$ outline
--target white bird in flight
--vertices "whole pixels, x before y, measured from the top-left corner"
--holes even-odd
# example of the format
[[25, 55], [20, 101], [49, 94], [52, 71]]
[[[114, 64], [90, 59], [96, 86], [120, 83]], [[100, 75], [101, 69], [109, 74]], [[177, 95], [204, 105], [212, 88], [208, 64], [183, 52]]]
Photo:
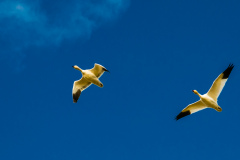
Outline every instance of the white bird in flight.
[[91, 85], [92, 83], [102, 88], [103, 86], [103, 85], [99, 79], [101, 76], [105, 71], [109, 72], [106, 68], [99, 64], [95, 63], [94, 67], [92, 69], [84, 70], [83, 70], [76, 65], [72, 66], [75, 69], [81, 71], [82, 75], [82, 78], [80, 80], [74, 81], [72, 92], [73, 98], [73, 102], [76, 103], [77, 103], [78, 99], [79, 99], [81, 92]]
[[218, 76], [213, 83], [211, 87], [207, 93], [203, 95], [199, 94], [196, 90], [193, 90], [193, 93], [197, 94], [200, 98], [200, 100], [196, 102], [189, 105], [185, 108], [176, 116], [176, 120], [204, 109], [207, 108], [212, 108], [219, 112], [223, 111], [222, 110], [222, 108], [218, 105], [217, 100], [232, 70], [234, 66], [233, 64], [230, 64], [227, 69]]

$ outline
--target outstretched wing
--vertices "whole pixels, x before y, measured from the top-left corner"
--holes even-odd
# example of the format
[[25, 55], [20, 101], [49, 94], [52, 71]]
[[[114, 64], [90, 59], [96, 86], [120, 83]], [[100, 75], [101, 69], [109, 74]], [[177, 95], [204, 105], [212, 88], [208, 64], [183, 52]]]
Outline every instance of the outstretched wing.
[[99, 64], [95, 63], [94, 67], [91, 69], [89, 70], [98, 78], [100, 78], [102, 74], [106, 71], [109, 72], [106, 68]]
[[227, 69], [218, 76], [213, 83], [211, 87], [207, 93], [207, 95], [214, 99], [216, 102], [217, 100], [217, 99], [226, 83], [231, 72], [234, 66], [232, 65], [234, 64], [230, 64]]
[[73, 101], [75, 104], [78, 100], [80, 96], [81, 92], [91, 85], [91, 82], [87, 81], [83, 76], [80, 80], [74, 81], [72, 92], [73, 97]]
[[204, 104], [204, 103], [199, 100], [199, 101], [196, 102], [189, 105], [185, 108], [176, 116], [176, 120], [180, 119], [181, 118], [194, 113], [204, 109], [208, 107]]

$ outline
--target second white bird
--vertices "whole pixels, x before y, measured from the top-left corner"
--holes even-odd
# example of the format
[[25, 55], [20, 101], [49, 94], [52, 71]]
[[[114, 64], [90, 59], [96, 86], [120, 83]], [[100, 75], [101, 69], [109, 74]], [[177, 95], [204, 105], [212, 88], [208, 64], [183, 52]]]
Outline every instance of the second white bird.
[[217, 100], [228, 78], [234, 66], [232, 65], [234, 64], [230, 64], [227, 69], [218, 76], [213, 83], [211, 87], [207, 93], [203, 95], [199, 94], [196, 90], [193, 90], [193, 93], [197, 94], [200, 98], [200, 100], [196, 102], [189, 105], [185, 108], [177, 115], [176, 120], [191, 114], [197, 112], [206, 108], [212, 108], [219, 112], [223, 111], [222, 110], [222, 108], [218, 105]]

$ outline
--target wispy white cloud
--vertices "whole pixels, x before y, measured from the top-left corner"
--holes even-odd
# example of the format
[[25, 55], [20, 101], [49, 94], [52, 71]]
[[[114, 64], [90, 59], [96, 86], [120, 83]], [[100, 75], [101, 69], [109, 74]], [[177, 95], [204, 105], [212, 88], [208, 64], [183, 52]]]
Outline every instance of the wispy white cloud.
[[[15, 54], [17, 58], [23, 50], [32, 45], [37, 46], [43, 46], [51, 44], [56, 45], [60, 44], [63, 39], [87, 38], [91, 35], [92, 31], [100, 26], [104, 23], [112, 20], [118, 17], [128, 6], [130, 0], [70, 0], [66, 1], [62, 0], [55, 1], [43, 0], [34, 0], [36, 1], [28, 0], [4, 0], [0, 2], [0, 45], [3, 50], [2, 55], [5, 56], [10, 53]], [[20, 56], [20, 57], [24, 57], [25, 55]]]
[[0, 17], [1, 19], [6, 18], [10, 18], [15, 17], [20, 19], [24, 21], [31, 21], [34, 19], [28, 19], [31, 18], [29, 10], [29, 7], [23, 4], [19, 3], [15, 1], [3, 1], [1, 2], [0, 3]]

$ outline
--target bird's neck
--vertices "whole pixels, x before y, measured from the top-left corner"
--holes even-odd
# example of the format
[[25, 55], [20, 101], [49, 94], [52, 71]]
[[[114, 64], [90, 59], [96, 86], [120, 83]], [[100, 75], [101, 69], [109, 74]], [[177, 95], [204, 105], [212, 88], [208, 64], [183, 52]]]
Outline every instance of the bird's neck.
[[82, 72], [82, 69], [79, 67], [74, 68], [78, 70], [81, 72]]
[[202, 97], [202, 95], [196, 91], [196, 93], [195, 94], [199, 96], [201, 99]]

